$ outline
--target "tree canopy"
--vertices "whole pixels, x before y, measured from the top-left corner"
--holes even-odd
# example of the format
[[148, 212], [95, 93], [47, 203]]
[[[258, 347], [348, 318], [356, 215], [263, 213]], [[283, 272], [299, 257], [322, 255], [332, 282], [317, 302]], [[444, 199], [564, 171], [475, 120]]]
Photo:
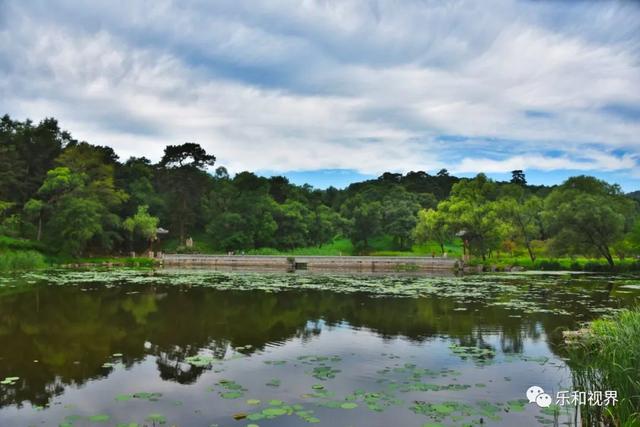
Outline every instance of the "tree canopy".
[[263, 177], [245, 170], [232, 176], [223, 165], [212, 170], [217, 158], [195, 142], [167, 146], [159, 163], [143, 157], [121, 160], [112, 148], [75, 140], [69, 133], [60, 129], [55, 118], [36, 123], [15, 121], [6, 115], [0, 119], [0, 234], [38, 240], [52, 252], [75, 255], [118, 253], [149, 249], [159, 226], [170, 231], [166, 237], [184, 245], [189, 236], [196, 236], [215, 251], [242, 251], [261, 248], [289, 249], [326, 245], [339, 237], [350, 238], [356, 253], [370, 253], [374, 240], [383, 237], [398, 251], [412, 250], [413, 245], [436, 244], [444, 254], [446, 245], [461, 241], [467, 253], [486, 260], [502, 252], [524, 251], [533, 262], [542, 250], [555, 255], [604, 257], [613, 266], [614, 257], [638, 255], [640, 242], [637, 195], [625, 196], [619, 187], [591, 177], [576, 176], [555, 187], [529, 185], [523, 170], [513, 170], [510, 182], [497, 182], [480, 173], [474, 178], [457, 178], [444, 169], [432, 175], [424, 171], [386, 172], [376, 179], [354, 183], [345, 188], [316, 189], [308, 185], [297, 186], [283, 176]]

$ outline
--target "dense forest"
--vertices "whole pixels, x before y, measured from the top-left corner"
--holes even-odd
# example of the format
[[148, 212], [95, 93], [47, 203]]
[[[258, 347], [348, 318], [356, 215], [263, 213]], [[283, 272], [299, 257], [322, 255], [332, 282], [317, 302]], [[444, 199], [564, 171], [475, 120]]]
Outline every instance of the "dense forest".
[[295, 186], [282, 176], [262, 177], [248, 171], [231, 176], [224, 167], [215, 165], [216, 158], [196, 143], [166, 146], [162, 159], [156, 164], [143, 157], [120, 160], [112, 148], [75, 140], [51, 118], [38, 123], [16, 121], [5, 115], [0, 121], [0, 237], [30, 240], [45, 252], [78, 256], [143, 252], [161, 240], [178, 242], [177, 251], [197, 250], [184, 244], [194, 234], [215, 251], [223, 252], [270, 248], [285, 250], [304, 247], [321, 247], [339, 238], [350, 239], [354, 253], [370, 253], [372, 239], [386, 235], [395, 250], [410, 250], [415, 243], [431, 242], [442, 253], [453, 240], [461, 243], [464, 252], [484, 260], [501, 253], [522, 253], [534, 260], [539, 256], [583, 256], [604, 258], [609, 262], [640, 254], [639, 200], [624, 194], [619, 187], [588, 176], [576, 176], [554, 187], [528, 185], [523, 171], [513, 171], [511, 182], [496, 182], [481, 174], [472, 179], [452, 177], [444, 168], [433, 176], [425, 172], [385, 173], [377, 179], [356, 183], [344, 189], [315, 189], [309, 185]]

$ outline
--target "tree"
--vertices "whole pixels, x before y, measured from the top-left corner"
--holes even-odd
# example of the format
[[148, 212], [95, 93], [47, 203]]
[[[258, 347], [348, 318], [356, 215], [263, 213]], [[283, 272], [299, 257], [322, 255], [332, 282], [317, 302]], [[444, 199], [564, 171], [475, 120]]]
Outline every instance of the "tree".
[[59, 201], [53, 214], [47, 226], [50, 232], [50, 245], [56, 246], [63, 252], [76, 256], [82, 255], [89, 240], [104, 232], [102, 220], [103, 208], [96, 199], [81, 197], [66, 196]]
[[33, 197], [44, 179], [47, 171], [53, 167], [53, 161], [60, 153], [64, 146], [73, 141], [68, 133], [61, 131], [56, 120], [47, 118], [42, 121], [35, 127], [31, 121], [20, 122], [11, 120], [9, 116], [5, 114], [0, 120], [0, 199], [15, 202], [20, 206], [29, 199]]
[[483, 260], [490, 256], [494, 250], [498, 249], [507, 231], [504, 223], [497, 214], [497, 208], [495, 200], [498, 195], [498, 188], [495, 183], [483, 174], [478, 174], [474, 179], [461, 181], [453, 186], [450, 198], [438, 204], [438, 210], [444, 214], [454, 233], [462, 235], [464, 246], [473, 253], [481, 256]]
[[[54, 162], [61, 167], [69, 170], [69, 176], [82, 183], [68, 193], [66, 198], [73, 197], [91, 200], [99, 206], [100, 222], [101, 226], [96, 234], [92, 238], [91, 246], [100, 251], [110, 251], [115, 244], [123, 240], [121, 224], [122, 219], [119, 215], [121, 206], [128, 200], [129, 196], [124, 190], [117, 188], [115, 181], [115, 170], [118, 165], [118, 157], [110, 147], [94, 146], [85, 142], [73, 143], [68, 145]], [[61, 178], [64, 174], [57, 177]]]
[[632, 221], [634, 210], [633, 202], [623, 196], [618, 186], [614, 186], [592, 177], [581, 176], [570, 178], [550, 194], [545, 201], [545, 209], [544, 216], [549, 229], [553, 236], [554, 247], [558, 250], [570, 253], [581, 252], [585, 254], [593, 253], [606, 259], [609, 265], [613, 268], [614, 264], [611, 247], [615, 243], [621, 239], [625, 230]]
[[511, 183], [523, 186], [527, 184], [526, 178], [525, 177], [525, 173], [521, 170], [513, 170], [512, 173], [511, 171], [512, 175]]
[[160, 162], [160, 166], [166, 168], [176, 168], [189, 167], [199, 169], [203, 169], [208, 166], [213, 166], [216, 160], [215, 156], [207, 154], [205, 150], [198, 144], [189, 142], [179, 145], [170, 145], [165, 147], [164, 154]]
[[150, 245], [155, 239], [159, 221], [159, 219], [149, 214], [147, 205], [143, 205], [138, 207], [136, 214], [128, 218], [123, 221], [123, 228], [128, 231], [130, 242], [133, 247], [134, 239], [137, 236], [145, 240]]
[[331, 242], [336, 235], [346, 227], [345, 219], [338, 213], [333, 210], [329, 207], [323, 204], [316, 205], [312, 214], [312, 223], [309, 232], [309, 237], [311, 244], [320, 247], [325, 243]]
[[538, 239], [541, 234], [540, 224], [543, 207], [543, 200], [535, 196], [533, 196], [524, 201], [509, 197], [499, 200], [496, 207], [500, 217], [505, 221], [510, 224], [515, 232], [516, 238], [523, 243], [526, 248], [532, 262], [536, 260], [536, 255], [533, 249], [532, 241]]
[[[97, 153], [85, 148], [80, 151], [73, 149], [57, 160], [72, 165], [76, 170], [63, 166], [51, 169], [37, 194], [38, 199], [27, 203], [27, 211], [37, 216], [43, 238], [54, 248], [73, 255], [81, 255], [91, 239], [98, 250], [111, 250], [114, 239], [118, 238], [120, 226], [120, 219], [114, 211], [127, 197], [126, 193], [115, 188], [113, 180], [112, 169], [99, 164], [94, 157]], [[80, 172], [85, 168], [89, 173]]]
[[382, 218], [382, 205], [378, 202], [363, 202], [354, 208], [352, 216], [352, 224], [349, 236], [354, 246], [366, 251], [369, 247], [369, 239], [375, 235], [380, 231]]
[[274, 218], [278, 206], [269, 195], [269, 186], [267, 180], [248, 172], [243, 172], [235, 176], [233, 181], [226, 177], [216, 178], [211, 185], [211, 189], [201, 201], [203, 216], [207, 219], [206, 231], [214, 246], [228, 251], [233, 250], [249, 249], [259, 247], [272, 247], [278, 244], [276, 237], [277, 224]]
[[215, 156], [207, 154], [205, 150], [199, 145], [194, 143], [186, 143], [178, 146], [169, 145], [165, 148], [164, 153], [159, 165], [164, 171], [162, 186], [168, 197], [169, 201], [167, 205], [172, 224], [178, 229], [180, 243], [185, 244], [187, 228], [197, 222], [200, 203], [203, 196], [207, 192], [211, 177], [203, 170], [208, 166], [213, 166], [215, 162]]
[[390, 198], [385, 203], [383, 209], [383, 228], [385, 232], [392, 236], [398, 249], [402, 250], [410, 246], [413, 231], [416, 225], [417, 219], [416, 214], [420, 208], [419, 204], [411, 199], [414, 198], [404, 199]]
[[277, 207], [274, 211], [273, 217], [277, 225], [277, 232], [275, 236], [275, 242], [277, 247], [287, 249], [306, 246], [309, 240], [308, 235], [311, 227], [312, 217], [311, 213], [307, 207], [299, 201], [289, 200], [281, 205], [276, 205]]
[[430, 241], [435, 241], [440, 246], [442, 255], [445, 253], [445, 244], [451, 241], [454, 237], [451, 226], [447, 220], [447, 216], [442, 212], [432, 209], [424, 209], [419, 211], [417, 223], [413, 233], [417, 243], [424, 244]]
[[126, 191], [130, 197], [120, 213], [124, 218], [135, 214], [139, 206], [146, 205], [149, 211], [155, 215], [164, 215], [166, 208], [164, 199], [158, 192], [156, 188], [156, 183], [157, 167], [151, 163], [151, 161], [144, 157], [131, 157], [122, 165], [116, 169], [116, 185]]
[[45, 205], [41, 200], [35, 199], [30, 199], [24, 206], [24, 211], [27, 218], [36, 220], [37, 223], [36, 240], [40, 241], [42, 236], [43, 214], [44, 213]]

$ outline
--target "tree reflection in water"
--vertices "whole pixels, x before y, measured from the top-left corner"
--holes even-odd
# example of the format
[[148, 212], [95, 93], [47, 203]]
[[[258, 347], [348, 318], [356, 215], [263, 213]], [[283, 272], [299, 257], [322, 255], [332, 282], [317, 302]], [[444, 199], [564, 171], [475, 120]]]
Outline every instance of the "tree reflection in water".
[[[274, 293], [259, 291], [222, 291], [209, 288], [160, 285], [136, 285], [104, 286], [94, 284], [82, 286], [33, 286], [0, 294], [0, 377], [20, 376], [15, 386], [1, 388], [0, 406], [30, 402], [35, 405], [46, 405], [67, 386], [79, 386], [91, 380], [108, 376], [113, 368], [102, 367], [116, 353], [123, 353], [122, 363], [128, 368], [148, 357], [154, 357], [162, 380], [192, 385], [207, 368], [194, 366], [183, 361], [204, 350], [219, 359], [225, 359], [234, 347], [246, 347], [239, 351], [246, 355], [292, 339], [310, 340], [322, 333], [323, 327], [347, 323], [353, 328], [365, 328], [388, 340], [400, 336], [418, 343], [438, 337], [450, 337], [461, 345], [493, 349], [485, 337], [498, 335], [502, 353], [521, 353], [525, 340], [539, 340], [546, 333], [552, 351], [561, 351], [559, 328], [574, 326], [575, 317], [550, 313], [530, 313], [520, 317], [518, 312], [503, 306], [470, 301], [464, 303], [448, 297], [409, 298], [375, 297], [357, 293], [341, 294], [325, 291], [286, 291]], [[589, 294], [591, 306], [610, 306], [609, 291]], [[563, 302], [563, 309], [575, 313], [586, 312], [585, 300]]]

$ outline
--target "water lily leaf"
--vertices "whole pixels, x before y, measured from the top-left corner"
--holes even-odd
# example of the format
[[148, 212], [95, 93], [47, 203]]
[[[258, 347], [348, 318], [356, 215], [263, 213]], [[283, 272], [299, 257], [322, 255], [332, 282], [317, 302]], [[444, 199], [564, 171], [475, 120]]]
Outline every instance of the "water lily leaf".
[[220, 395], [222, 398], [227, 399], [235, 399], [239, 398], [243, 396], [243, 393], [240, 391], [230, 391], [226, 392], [221, 392]]
[[159, 413], [151, 413], [147, 416], [146, 420], [152, 422], [156, 422], [160, 424], [165, 424], [166, 420], [165, 416]]
[[287, 413], [287, 411], [285, 408], [277, 407], [273, 407], [271, 408], [267, 408], [262, 411], [265, 416], [269, 417], [273, 417], [283, 415]]

